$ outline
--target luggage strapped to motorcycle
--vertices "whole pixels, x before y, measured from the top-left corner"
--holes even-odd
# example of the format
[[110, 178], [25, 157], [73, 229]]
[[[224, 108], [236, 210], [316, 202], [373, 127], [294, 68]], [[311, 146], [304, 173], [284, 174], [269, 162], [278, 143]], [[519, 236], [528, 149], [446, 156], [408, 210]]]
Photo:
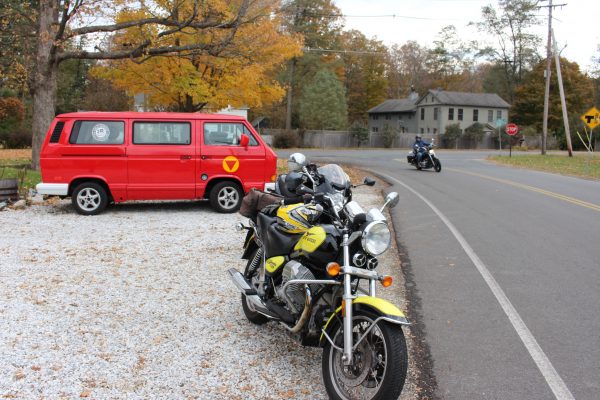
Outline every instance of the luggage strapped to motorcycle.
[[243, 216], [255, 220], [260, 211], [267, 206], [279, 203], [283, 198], [283, 197], [273, 193], [269, 193], [252, 188], [243, 199], [239, 212]]

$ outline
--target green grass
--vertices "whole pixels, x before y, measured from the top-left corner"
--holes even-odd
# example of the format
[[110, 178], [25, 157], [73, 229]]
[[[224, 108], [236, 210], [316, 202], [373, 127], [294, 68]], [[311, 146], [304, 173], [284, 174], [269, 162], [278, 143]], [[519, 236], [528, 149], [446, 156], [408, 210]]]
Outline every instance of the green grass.
[[0, 179], [6, 179], [17, 178], [19, 183], [19, 190], [21, 195], [25, 195], [30, 188], [34, 188], [37, 183], [41, 182], [41, 172], [29, 169], [31, 162], [31, 149], [19, 150], [12, 150], [0, 149]]
[[566, 175], [570, 175], [584, 178], [600, 180], [600, 154], [596, 153], [588, 154], [576, 154], [573, 158], [566, 155], [555, 155], [551, 154], [543, 155], [527, 155], [519, 154], [512, 157], [504, 156], [489, 156], [488, 159], [499, 163], [521, 168], [524, 168]]
[[26, 194], [30, 188], [34, 188], [37, 183], [41, 182], [41, 173], [38, 171], [30, 170], [32, 169], [7, 167], [0, 165], [0, 179], [6, 179], [17, 178], [19, 183], [19, 190], [22, 195]]

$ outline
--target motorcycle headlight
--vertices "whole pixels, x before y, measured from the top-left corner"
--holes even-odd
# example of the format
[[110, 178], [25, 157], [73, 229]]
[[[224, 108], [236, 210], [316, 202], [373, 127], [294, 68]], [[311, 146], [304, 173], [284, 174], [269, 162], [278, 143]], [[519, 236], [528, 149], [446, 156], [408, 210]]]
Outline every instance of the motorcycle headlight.
[[368, 224], [366, 228], [363, 230], [362, 241], [362, 245], [364, 250], [373, 256], [377, 256], [385, 252], [389, 248], [391, 240], [391, 234], [389, 228], [385, 222], [381, 221], [375, 221]]

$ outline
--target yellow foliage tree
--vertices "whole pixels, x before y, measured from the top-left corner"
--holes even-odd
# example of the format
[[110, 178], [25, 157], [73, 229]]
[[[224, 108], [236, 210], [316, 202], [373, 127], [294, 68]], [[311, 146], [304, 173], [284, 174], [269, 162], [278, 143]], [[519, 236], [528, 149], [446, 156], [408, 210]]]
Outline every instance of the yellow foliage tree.
[[[279, 0], [250, 1], [246, 14], [251, 23], [240, 25], [236, 30], [223, 30], [215, 29], [200, 31], [185, 27], [177, 32], [165, 33], [154, 26], [132, 27], [113, 37], [112, 45], [115, 51], [128, 48], [131, 43], [150, 42], [154, 45], [183, 48], [187, 46], [191, 50], [138, 59], [125, 59], [109, 60], [93, 69], [92, 74], [112, 81], [115, 86], [133, 95], [144, 94], [149, 106], [155, 109], [191, 112], [199, 111], [206, 107], [221, 108], [229, 105], [257, 107], [280, 100], [284, 94], [284, 90], [275, 78], [275, 69], [285, 61], [301, 53], [301, 38], [282, 31], [280, 18], [277, 13]], [[219, 19], [228, 20], [236, 15], [231, 14], [230, 0], [210, 0], [208, 10], [219, 15]], [[117, 17], [118, 24], [150, 17], [148, 9], [136, 10], [125, 9]], [[178, 19], [195, 18], [199, 12], [194, 2], [182, 1], [177, 9]], [[226, 43], [227, 45], [213, 46], [214, 43]], [[166, 5], [172, 8], [171, 2], [165, 0]], [[158, 0], [157, 5], [161, 6], [163, 2]]]

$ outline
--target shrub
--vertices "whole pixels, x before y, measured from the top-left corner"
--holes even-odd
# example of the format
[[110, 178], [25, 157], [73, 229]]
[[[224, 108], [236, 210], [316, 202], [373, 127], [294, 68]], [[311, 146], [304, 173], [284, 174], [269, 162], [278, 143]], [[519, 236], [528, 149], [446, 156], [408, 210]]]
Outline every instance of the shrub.
[[[21, 148], [31, 146], [31, 132], [27, 132], [21, 125], [24, 117], [25, 111], [24, 105], [19, 99], [12, 97], [5, 98], [0, 98], [0, 144], [5, 148]], [[23, 145], [24, 141], [28, 144]]]
[[280, 133], [275, 134], [273, 138], [273, 147], [282, 149], [289, 148], [298, 147], [299, 141], [299, 137], [295, 132], [291, 131], [285, 131]]
[[31, 129], [21, 125], [16, 127], [10, 132], [6, 136], [4, 143], [4, 147], [10, 149], [22, 149], [31, 147], [32, 143], [32, 133]]
[[350, 128], [350, 133], [353, 138], [357, 141], [359, 148], [360, 145], [369, 141], [369, 131], [367, 127], [364, 123], [359, 121], [355, 121]]
[[385, 125], [382, 132], [383, 134], [383, 143], [385, 148], [389, 148], [392, 147], [394, 140], [396, 136], [396, 132], [391, 126], [387, 125]]
[[450, 124], [446, 126], [444, 134], [442, 136], [442, 141], [445, 147], [457, 147], [457, 143], [458, 139], [462, 134], [459, 122], [454, 124]]
[[485, 133], [484, 131], [484, 127], [481, 123], [476, 122], [475, 123], [465, 129], [464, 135], [466, 139], [476, 142], [482, 139]]

